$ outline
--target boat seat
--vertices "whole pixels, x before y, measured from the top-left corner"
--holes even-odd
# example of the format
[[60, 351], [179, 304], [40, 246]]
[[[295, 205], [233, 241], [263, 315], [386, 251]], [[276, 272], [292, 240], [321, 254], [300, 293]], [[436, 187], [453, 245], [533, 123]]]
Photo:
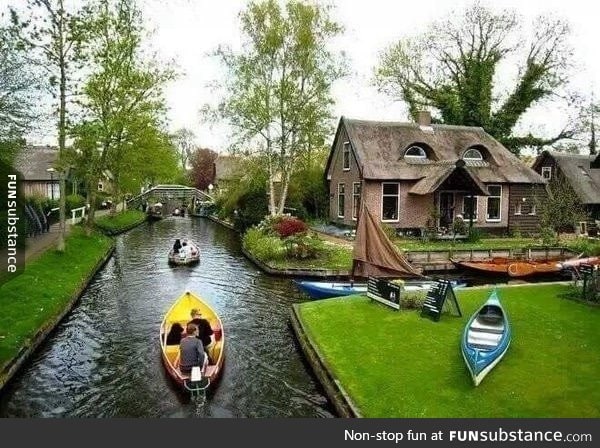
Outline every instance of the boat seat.
[[497, 347], [500, 342], [502, 336], [501, 334], [478, 332], [470, 332], [468, 336], [467, 343], [472, 346], [483, 348], [491, 349]]
[[504, 325], [502, 321], [493, 323], [487, 321], [483, 321], [477, 318], [478, 319], [474, 319], [470, 327], [470, 329], [474, 331], [481, 332], [495, 333], [500, 334], [504, 332]]

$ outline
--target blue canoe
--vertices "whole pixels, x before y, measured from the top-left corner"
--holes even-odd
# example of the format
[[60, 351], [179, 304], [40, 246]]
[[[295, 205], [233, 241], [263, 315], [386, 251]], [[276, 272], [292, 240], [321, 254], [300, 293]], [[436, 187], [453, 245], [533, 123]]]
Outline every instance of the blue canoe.
[[[336, 282], [316, 281], [296, 281], [299, 288], [313, 299], [319, 299], [346, 296], [350, 295], [367, 293], [367, 283]], [[410, 282], [405, 282], [404, 289], [408, 291], [423, 290], [427, 291], [436, 282], [432, 281], [420, 281]], [[462, 284], [453, 281], [453, 286], [462, 286]]]
[[464, 330], [461, 342], [461, 351], [476, 387], [483, 379], [500, 361], [508, 349], [511, 339], [511, 330], [507, 315], [499, 300], [498, 294], [495, 289], [483, 305], [470, 319]]

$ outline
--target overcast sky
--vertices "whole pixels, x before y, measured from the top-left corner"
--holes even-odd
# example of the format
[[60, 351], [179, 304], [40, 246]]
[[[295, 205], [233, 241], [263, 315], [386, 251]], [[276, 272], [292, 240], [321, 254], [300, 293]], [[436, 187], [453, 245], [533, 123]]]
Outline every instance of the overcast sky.
[[[141, 0], [149, 29], [154, 29], [152, 46], [163, 58], [175, 61], [182, 76], [168, 86], [167, 95], [171, 130], [186, 126], [196, 132], [198, 144], [223, 152], [228, 148], [227, 131], [222, 126], [211, 127], [201, 122], [198, 111], [203, 104], [216, 103], [218, 99], [208, 85], [223, 74], [217, 60], [207, 55], [220, 44], [226, 44], [234, 48], [240, 46], [239, 13], [248, 2], [240, 0]], [[381, 94], [371, 85], [373, 69], [377, 62], [379, 52], [402, 37], [420, 32], [432, 21], [445, 17], [449, 12], [472, 4], [467, 0], [334, 0], [333, 18], [345, 27], [344, 35], [336, 41], [335, 46], [347, 53], [350, 70], [349, 76], [334, 86], [335, 101], [334, 114], [336, 118], [342, 115], [355, 118], [386, 120], [407, 120], [404, 106]], [[578, 0], [497, 0], [481, 2], [495, 9], [510, 8], [522, 16], [524, 24], [529, 24], [534, 17], [543, 13], [564, 17], [572, 27], [573, 60], [578, 66], [573, 75], [573, 85], [581, 91], [588, 92], [593, 86], [600, 97], [600, 53], [597, 48], [600, 43], [600, 16], [597, 2]], [[528, 112], [520, 128], [552, 133], [564, 126], [564, 113], [553, 108], [538, 109]]]

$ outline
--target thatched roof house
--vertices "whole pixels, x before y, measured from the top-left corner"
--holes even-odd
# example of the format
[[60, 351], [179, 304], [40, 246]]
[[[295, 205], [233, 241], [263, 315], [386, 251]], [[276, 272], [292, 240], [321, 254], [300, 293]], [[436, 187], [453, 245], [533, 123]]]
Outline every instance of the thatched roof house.
[[[341, 118], [327, 163], [326, 174], [330, 190], [330, 220], [351, 226], [356, 219], [358, 202], [366, 199], [370, 209], [377, 211], [380, 220], [400, 229], [422, 229], [428, 227], [449, 227], [458, 214], [475, 225], [500, 232], [515, 228], [525, 231], [536, 231], [538, 222], [532, 196], [545, 194], [544, 179], [521, 161], [481, 128], [430, 124], [430, 115], [423, 113], [418, 123], [368, 121]], [[524, 212], [524, 202], [530, 207]]]
[[59, 179], [54, 167], [58, 159], [59, 153], [57, 147], [47, 146], [26, 146], [18, 155], [15, 161], [15, 167], [23, 176], [22, 188], [24, 196], [44, 196], [50, 198], [58, 199], [60, 194], [59, 187]]

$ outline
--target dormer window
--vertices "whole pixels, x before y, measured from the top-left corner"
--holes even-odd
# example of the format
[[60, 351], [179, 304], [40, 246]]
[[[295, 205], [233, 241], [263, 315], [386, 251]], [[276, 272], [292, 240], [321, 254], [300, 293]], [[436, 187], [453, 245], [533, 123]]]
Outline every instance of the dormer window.
[[426, 159], [427, 155], [424, 149], [418, 146], [410, 146], [406, 151], [404, 157], [410, 159]]
[[477, 149], [473, 148], [469, 148], [463, 155], [463, 159], [466, 160], [481, 161], [483, 160], [483, 156], [481, 152]]
[[343, 170], [347, 171], [350, 170], [350, 142], [344, 142], [343, 149]]

